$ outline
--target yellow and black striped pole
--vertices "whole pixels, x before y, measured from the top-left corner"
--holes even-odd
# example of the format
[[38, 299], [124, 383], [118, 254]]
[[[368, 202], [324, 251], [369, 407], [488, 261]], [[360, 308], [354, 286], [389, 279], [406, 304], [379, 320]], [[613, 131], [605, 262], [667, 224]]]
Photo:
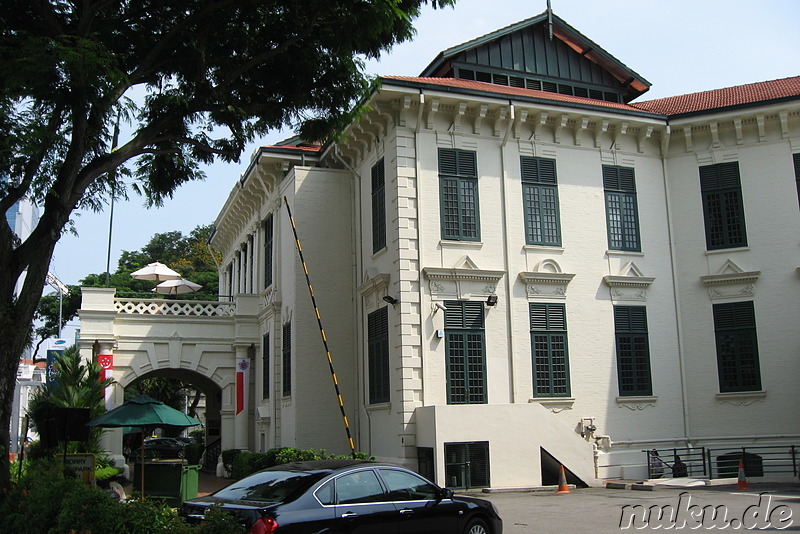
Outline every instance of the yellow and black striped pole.
[[299, 240], [295, 223], [287, 198], [284, 195], [284, 201], [288, 214], [292, 229], [299, 258], [305, 274], [307, 285], [318, 323], [320, 334], [323, 342], [333, 383], [345, 429], [351, 451], [351, 455], [355, 458], [355, 445], [350, 430], [347, 416], [345, 412], [344, 405], [327, 340], [321, 317], [316, 301], [307, 266], [303, 254], [301, 244]]

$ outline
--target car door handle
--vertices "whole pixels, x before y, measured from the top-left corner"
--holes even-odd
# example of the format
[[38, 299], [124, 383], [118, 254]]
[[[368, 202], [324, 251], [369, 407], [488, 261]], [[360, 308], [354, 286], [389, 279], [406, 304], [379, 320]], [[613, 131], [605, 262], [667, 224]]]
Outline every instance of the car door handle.
[[406, 515], [406, 516], [414, 514], [414, 510], [410, 509], [403, 509], [399, 511], [400, 515]]
[[343, 514], [342, 513], [341, 517], [347, 519], [354, 518], [358, 516], [358, 514], [353, 512], [347, 512]]

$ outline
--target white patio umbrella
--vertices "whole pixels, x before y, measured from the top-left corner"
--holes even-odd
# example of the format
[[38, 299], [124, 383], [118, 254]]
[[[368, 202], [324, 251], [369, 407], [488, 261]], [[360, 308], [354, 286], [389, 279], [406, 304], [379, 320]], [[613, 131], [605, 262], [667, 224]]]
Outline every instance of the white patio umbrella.
[[180, 279], [181, 275], [160, 262], [154, 262], [149, 264], [145, 267], [131, 273], [131, 276], [136, 279], [162, 281]]
[[176, 294], [191, 293], [196, 291], [203, 286], [184, 279], [178, 279], [176, 280], [167, 280], [157, 285], [152, 291], [163, 294]]

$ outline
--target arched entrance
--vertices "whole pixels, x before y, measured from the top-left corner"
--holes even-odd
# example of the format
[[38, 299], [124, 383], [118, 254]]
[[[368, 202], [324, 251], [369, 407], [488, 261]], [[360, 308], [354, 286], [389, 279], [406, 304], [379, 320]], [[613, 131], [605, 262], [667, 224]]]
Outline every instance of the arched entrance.
[[[181, 408], [189, 415], [201, 421], [203, 427], [194, 427], [185, 430], [190, 431], [202, 430], [207, 452], [203, 466], [215, 468], [221, 447], [221, 428], [222, 424], [221, 413], [222, 389], [209, 378], [197, 372], [178, 369], [159, 369], [138, 377], [125, 386], [126, 397], [130, 399], [129, 389], [136, 388], [141, 393], [147, 394], [176, 408]], [[175, 429], [164, 429], [161, 435], [172, 436], [177, 435]], [[151, 379], [164, 379], [158, 384], [144, 382]], [[162, 386], [163, 391], [153, 390], [152, 386]], [[124, 436], [122, 440], [127, 440], [129, 436]]]

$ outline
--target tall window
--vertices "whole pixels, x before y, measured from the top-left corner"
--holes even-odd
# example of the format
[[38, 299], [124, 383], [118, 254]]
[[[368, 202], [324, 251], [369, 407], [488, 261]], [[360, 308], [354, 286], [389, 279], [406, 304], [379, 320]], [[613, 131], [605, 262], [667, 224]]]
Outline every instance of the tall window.
[[639, 251], [641, 250], [634, 169], [629, 167], [609, 166], [603, 165], [603, 181], [605, 193], [608, 240], [608, 247], [612, 250]]
[[761, 384], [755, 318], [753, 302], [747, 301], [714, 305], [713, 309], [720, 390], [722, 392], [757, 391], [761, 389]]
[[264, 289], [268, 288], [273, 282], [273, 252], [274, 230], [273, 214], [269, 214], [264, 221]]
[[532, 245], [561, 245], [557, 181], [555, 159], [522, 156], [521, 161], [522, 189], [524, 210], [526, 243]]
[[796, 185], [798, 196], [798, 201], [800, 204], [800, 153], [795, 153], [797, 154], [793, 154], [793, 158], [794, 168], [796, 180]]
[[373, 240], [373, 253], [374, 253], [386, 247], [386, 221], [385, 198], [385, 175], [384, 160], [380, 159], [372, 168], [371, 175], [372, 224]]
[[262, 399], [270, 399], [270, 333], [264, 333], [262, 341]]
[[476, 241], [480, 239], [476, 152], [456, 149], [439, 149], [439, 172], [440, 178], [442, 238], [449, 240], [459, 240]]
[[532, 304], [530, 306], [530, 322], [533, 365], [534, 397], [550, 397], [569, 396], [570, 392], [565, 308], [563, 304]]
[[706, 243], [708, 250], [731, 248], [747, 246], [741, 189], [739, 167], [737, 162], [731, 162], [700, 167], [700, 178], [704, 212]]
[[282, 333], [282, 392], [283, 396], [290, 396], [292, 391], [291, 357], [291, 322], [288, 322], [283, 326]]
[[370, 404], [389, 402], [390, 398], [389, 375], [390, 375], [389, 364], [388, 312], [388, 307], [384, 307], [368, 315], [368, 346], [369, 400]]
[[620, 396], [652, 395], [652, 387], [650, 367], [649, 343], [646, 310], [644, 306], [615, 306], [614, 311], [619, 391]]
[[447, 301], [445, 315], [448, 404], [478, 404], [487, 403], [485, 376], [484, 306], [483, 302]]

